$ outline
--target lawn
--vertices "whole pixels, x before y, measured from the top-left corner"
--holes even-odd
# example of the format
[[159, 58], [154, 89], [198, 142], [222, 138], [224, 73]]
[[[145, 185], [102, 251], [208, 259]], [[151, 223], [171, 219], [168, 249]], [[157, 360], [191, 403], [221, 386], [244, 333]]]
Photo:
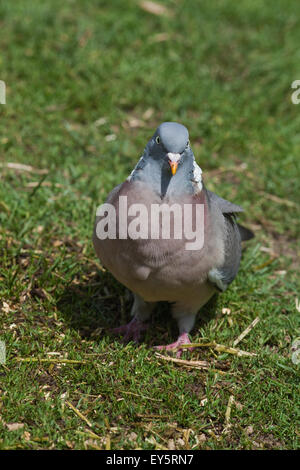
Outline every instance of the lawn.
[[[6, 83], [6, 104], [0, 104], [0, 340], [6, 344], [6, 363], [0, 366], [0, 449], [296, 449], [299, 445], [299, 365], [292, 362], [292, 344], [300, 334], [299, 309], [295, 308], [299, 287], [300, 105], [293, 104], [291, 83], [300, 77], [300, 12], [299, 1], [169, 0], [155, 13], [141, 1], [75, 0], [0, 1], [0, 79]], [[184, 361], [207, 361], [206, 369], [191, 363], [177, 363], [158, 356], [151, 346], [175, 340], [177, 331], [165, 304], [158, 307], [142, 344], [124, 344], [107, 330], [128, 320], [132, 300], [130, 293], [102, 268], [92, 248], [91, 236], [96, 209], [113, 187], [125, 179], [137, 162], [148, 139], [160, 123], [168, 120], [181, 122], [189, 129], [191, 144], [208, 188], [246, 209], [239, 219], [255, 232], [255, 238], [245, 245], [240, 273], [229, 289], [202, 309], [192, 335], [193, 341], [213, 344], [183, 353]], [[235, 347], [254, 354], [245, 357], [227, 352], [239, 336], [257, 317], [259, 321]]]

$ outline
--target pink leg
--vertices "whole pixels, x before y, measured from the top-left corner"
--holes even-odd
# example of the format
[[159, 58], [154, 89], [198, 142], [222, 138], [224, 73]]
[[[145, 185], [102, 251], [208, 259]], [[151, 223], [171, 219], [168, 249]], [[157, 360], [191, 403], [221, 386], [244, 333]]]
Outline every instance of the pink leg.
[[111, 330], [110, 331], [114, 334], [119, 335], [123, 335], [124, 337], [124, 342], [128, 342], [132, 340], [137, 343], [139, 342], [140, 338], [141, 332], [147, 330], [148, 326], [148, 325], [139, 320], [134, 317], [128, 324], [115, 328]]
[[[181, 357], [183, 350], [180, 346], [186, 344], [191, 344], [191, 342], [189, 338], [188, 333], [181, 333], [178, 338], [177, 341], [168, 345], [165, 345], [155, 346], [155, 349], [162, 350], [171, 350], [179, 347], [179, 348], [176, 354], [176, 357]], [[187, 349], [191, 350], [194, 348], [189, 348]]]

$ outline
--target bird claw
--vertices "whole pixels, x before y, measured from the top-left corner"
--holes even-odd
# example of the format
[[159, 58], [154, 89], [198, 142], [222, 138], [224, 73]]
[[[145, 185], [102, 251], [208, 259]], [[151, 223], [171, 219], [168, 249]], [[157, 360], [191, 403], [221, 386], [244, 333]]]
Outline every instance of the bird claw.
[[123, 339], [125, 343], [130, 342], [128, 341], [132, 340], [137, 343], [139, 342], [141, 334], [141, 332], [147, 330], [148, 326], [146, 324], [135, 318], [133, 318], [128, 324], [115, 328], [109, 331], [114, 334], [123, 336]]
[[[187, 333], [182, 333], [175, 342], [168, 345], [163, 345], [155, 346], [154, 348], [158, 350], [168, 350], [166, 351], [173, 350], [179, 348], [176, 353], [176, 357], [179, 358], [181, 357], [183, 350], [180, 346], [187, 344], [191, 344], [191, 342]], [[193, 350], [193, 348], [189, 348], [189, 350]]]

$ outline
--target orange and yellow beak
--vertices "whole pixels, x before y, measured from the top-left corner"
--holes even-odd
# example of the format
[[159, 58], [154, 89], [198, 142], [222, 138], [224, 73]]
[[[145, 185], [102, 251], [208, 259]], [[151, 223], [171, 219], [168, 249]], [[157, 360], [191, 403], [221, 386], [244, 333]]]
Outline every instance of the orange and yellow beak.
[[181, 155], [178, 153], [172, 153], [170, 152], [167, 154], [169, 163], [173, 177], [176, 174], [180, 158], [181, 158]]
[[173, 162], [169, 160], [169, 162], [171, 169], [171, 170], [173, 177], [176, 173], [178, 165], [178, 162]]

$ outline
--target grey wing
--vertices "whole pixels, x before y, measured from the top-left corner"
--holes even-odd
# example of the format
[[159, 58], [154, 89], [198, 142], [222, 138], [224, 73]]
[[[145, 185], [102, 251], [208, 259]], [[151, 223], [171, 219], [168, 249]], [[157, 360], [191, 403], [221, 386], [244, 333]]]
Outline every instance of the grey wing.
[[254, 238], [254, 233], [252, 231], [245, 227], [239, 224], [237, 224], [239, 232], [240, 232], [241, 240], [243, 241], [247, 241], [253, 238]]
[[236, 276], [238, 271], [241, 257], [241, 241], [249, 240], [254, 237], [254, 234], [248, 229], [242, 226], [237, 223], [235, 214], [244, 211], [241, 207], [226, 200], [218, 196], [214, 193], [206, 189], [209, 202], [213, 204], [216, 204], [223, 215], [225, 220], [225, 229], [226, 231], [224, 245], [225, 243], [225, 259], [222, 267], [211, 269], [208, 276], [209, 279], [219, 290], [224, 291]]
[[243, 212], [243, 208], [238, 205], [232, 203], [220, 197], [214, 193], [208, 190], [206, 190], [208, 198], [208, 200], [216, 204], [219, 208], [223, 214], [227, 214], [239, 212]]
[[231, 214], [224, 214], [226, 234], [225, 237], [225, 257], [223, 265], [218, 268], [214, 268], [209, 271], [208, 278], [220, 291], [225, 291], [230, 283], [234, 280], [237, 274], [239, 267], [241, 256], [241, 235], [237, 224], [235, 220], [235, 216]]
[[[238, 205], [232, 203], [220, 197], [214, 193], [208, 190], [206, 190], [209, 202], [216, 204], [223, 214], [224, 216], [229, 215], [233, 215], [236, 213], [243, 212], [243, 208]], [[237, 223], [237, 225], [242, 241], [246, 241], [252, 239], [254, 236], [253, 232], [245, 227]]]

